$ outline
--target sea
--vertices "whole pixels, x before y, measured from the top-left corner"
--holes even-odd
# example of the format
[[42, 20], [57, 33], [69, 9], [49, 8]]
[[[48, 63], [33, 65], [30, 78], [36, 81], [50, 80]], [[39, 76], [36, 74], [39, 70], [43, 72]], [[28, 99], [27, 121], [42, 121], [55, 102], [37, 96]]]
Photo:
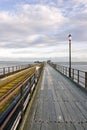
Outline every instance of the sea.
[[[72, 62], [71, 67], [72, 68], [79, 70], [81, 70], [87, 72], [87, 62]], [[59, 65], [69, 67], [69, 66], [68, 62], [55, 62]]]
[[7, 67], [15, 66], [28, 64], [33, 64], [35, 62], [29, 62], [17, 61], [0, 61], [0, 68]]
[[[85, 73], [83, 72], [87, 72], [87, 62], [72, 62], [72, 66], [71, 64], [72, 68], [79, 70], [80, 70], [79, 76], [80, 74], [79, 81], [80, 81], [79, 84], [84, 87], [85, 83]], [[0, 61], [0, 68], [7, 67], [15, 66], [27, 64], [34, 64], [34, 62], [30, 62], [16, 61]], [[56, 62], [56, 64], [63, 66], [69, 67], [69, 66], [68, 62]], [[73, 81], [77, 82], [77, 75], [73, 76], [75, 77], [75, 80]], [[2, 72], [2, 68], [0, 72], [1, 74]], [[77, 73], [76, 71], [75, 73]], [[82, 79], [82, 77], [83, 77], [83, 78]], [[82, 82], [83, 82], [83, 83], [82, 84]]]
[[[23, 61], [25, 62], [21, 61], [0, 61], [0, 68], [6, 67], [10, 66], [8, 67], [12, 66], [21, 65], [28, 64], [32, 64], [35, 62], [31, 62], [25, 61], [27, 62]], [[87, 72], [87, 62], [72, 62], [72, 68], [80, 70]], [[56, 64], [69, 67], [69, 66], [68, 62], [56, 62]]]

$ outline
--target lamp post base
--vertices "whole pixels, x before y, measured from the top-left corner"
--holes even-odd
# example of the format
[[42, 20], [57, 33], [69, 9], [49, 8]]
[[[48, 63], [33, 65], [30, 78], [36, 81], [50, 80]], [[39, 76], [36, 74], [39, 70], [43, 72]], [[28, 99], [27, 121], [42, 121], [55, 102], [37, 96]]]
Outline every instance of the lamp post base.
[[71, 79], [71, 68], [69, 68], [69, 76]]

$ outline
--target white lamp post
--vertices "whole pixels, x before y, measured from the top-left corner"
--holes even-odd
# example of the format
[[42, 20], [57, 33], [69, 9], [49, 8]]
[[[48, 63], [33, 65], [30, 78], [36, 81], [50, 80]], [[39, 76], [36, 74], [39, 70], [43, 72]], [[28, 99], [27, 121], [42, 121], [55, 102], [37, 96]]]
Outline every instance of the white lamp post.
[[72, 37], [70, 33], [68, 37], [69, 39], [69, 76], [71, 79], [71, 43]]

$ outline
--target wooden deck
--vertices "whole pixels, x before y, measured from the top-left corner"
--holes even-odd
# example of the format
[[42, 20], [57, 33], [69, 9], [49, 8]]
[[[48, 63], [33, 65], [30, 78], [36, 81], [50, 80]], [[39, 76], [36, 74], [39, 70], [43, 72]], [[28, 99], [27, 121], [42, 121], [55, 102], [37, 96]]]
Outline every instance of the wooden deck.
[[46, 65], [44, 71], [42, 82], [41, 86], [39, 90], [35, 100], [33, 104], [31, 112], [27, 119], [24, 130], [87, 130], [87, 94], [84, 92], [78, 87], [68, 79], [63, 76], [48, 65]]

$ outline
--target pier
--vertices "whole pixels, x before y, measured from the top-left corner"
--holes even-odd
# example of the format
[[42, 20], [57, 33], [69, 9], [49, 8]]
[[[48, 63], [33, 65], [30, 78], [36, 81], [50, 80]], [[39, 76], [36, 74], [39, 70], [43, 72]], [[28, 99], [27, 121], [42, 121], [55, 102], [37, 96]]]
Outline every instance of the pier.
[[[84, 73], [82, 77], [80, 77], [80, 71], [72, 70], [71, 78], [68, 77], [68, 69], [67, 69], [63, 67], [56, 66], [56, 64], [50, 64], [45, 63], [45, 65], [37, 65], [37, 73], [35, 69], [31, 75], [27, 75], [27, 78], [18, 86], [21, 86], [19, 90], [20, 90], [19, 94], [20, 96], [18, 100], [16, 97], [15, 105], [12, 107], [15, 109], [10, 110], [9, 114], [4, 119], [1, 123], [0, 130], [28, 130], [87, 130], [87, 91], [86, 84], [87, 86], [86, 72]], [[16, 73], [20, 73], [26, 70], [22, 70], [22, 71]], [[29, 69], [28, 72], [29, 74]], [[80, 79], [82, 78], [83, 80]]]

